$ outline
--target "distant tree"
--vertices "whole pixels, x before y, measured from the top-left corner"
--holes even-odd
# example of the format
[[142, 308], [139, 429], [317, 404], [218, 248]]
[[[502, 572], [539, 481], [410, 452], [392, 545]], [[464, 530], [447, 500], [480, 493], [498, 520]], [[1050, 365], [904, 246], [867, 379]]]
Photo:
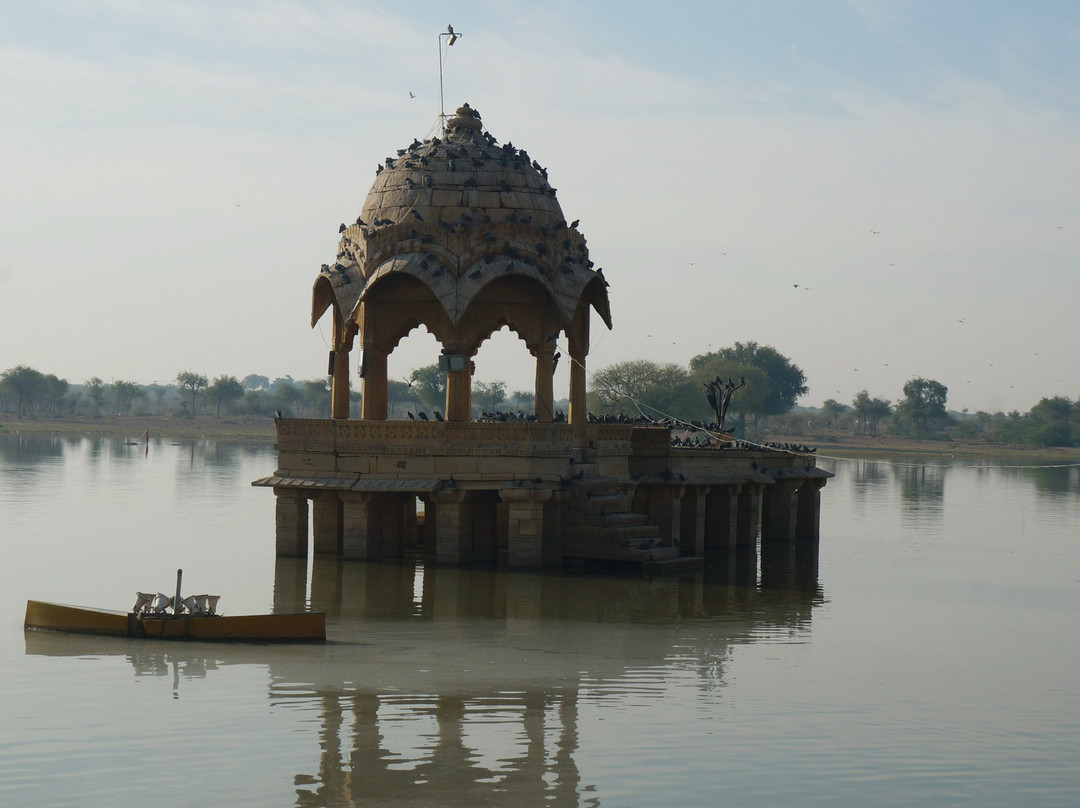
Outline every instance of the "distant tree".
[[745, 343], [736, 342], [733, 346], [693, 357], [690, 362], [691, 371], [696, 373], [715, 358], [722, 358], [758, 368], [765, 373], [768, 381], [768, 391], [755, 414], [762, 415], [774, 415], [786, 413], [794, 407], [798, 398], [808, 392], [805, 375], [801, 369], [773, 347], [760, 345], [752, 340]]
[[671, 417], [686, 419], [700, 417], [705, 411], [704, 400], [686, 369], [675, 363], [660, 364], [649, 360], [626, 360], [604, 368], [593, 376], [592, 391], [597, 408], [602, 412], [641, 416], [656, 420]]
[[188, 371], [179, 371], [176, 378], [178, 386], [182, 389], [186, 389], [191, 394], [191, 402], [190, 417], [194, 417], [195, 413], [195, 406], [196, 398], [199, 392], [207, 387], [208, 381], [206, 375]]
[[1074, 403], [1067, 397], [1056, 396], [1051, 398], [1043, 398], [1031, 409], [1025, 418], [1023, 433], [1025, 442], [1041, 446], [1073, 446], [1080, 445], [1080, 402]]
[[20, 365], [0, 373], [0, 388], [4, 390], [4, 395], [15, 400], [17, 417], [27, 416], [43, 395], [45, 383], [45, 376], [37, 370], [24, 365]]
[[903, 387], [904, 399], [898, 403], [896, 411], [899, 416], [910, 421], [914, 425], [915, 433], [920, 434], [927, 432], [935, 425], [944, 425], [948, 419], [945, 406], [947, 397], [947, 387], [936, 381], [918, 377], [909, 380]]
[[325, 379], [317, 379], [303, 382], [302, 394], [303, 408], [305, 412], [310, 412], [312, 417], [330, 417], [330, 387]]
[[91, 412], [94, 417], [99, 417], [106, 401], [107, 389], [103, 380], [95, 376], [85, 382], [86, 394], [90, 401]]
[[245, 391], [266, 390], [270, 390], [270, 381], [267, 376], [254, 374], [250, 374], [242, 379], [242, 384]]
[[48, 411], [55, 415], [62, 414], [69, 387], [69, 383], [53, 374], [48, 374], [43, 377], [42, 390], [42, 399]]
[[207, 387], [206, 394], [209, 401], [215, 405], [216, 409], [215, 413], [216, 417], [220, 417], [222, 405], [229, 407], [244, 396], [244, 386], [232, 375], [220, 375]]
[[116, 380], [109, 387], [109, 394], [116, 404], [116, 411], [121, 415], [126, 415], [130, 413], [133, 402], [144, 395], [144, 394], [137, 383], [120, 380]]
[[825, 401], [822, 406], [822, 410], [830, 423], [834, 425], [838, 418], [849, 409], [848, 405], [843, 404], [836, 400], [830, 398]]
[[856, 431], [860, 434], [877, 434], [877, 429], [881, 420], [889, 416], [892, 411], [891, 403], [887, 400], [870, 397], [866, 389], [856, 394], [852, 407], [856, 420]]
[[495, 411], [507, 400], [506, 383], [500, 380], [496, 380], [489, 382], [478, 382], [473, 384], [472, 389], [473, 404], [483, 411]]
[[534, 400], [535, 396], [533, 390], [514, 390], [507, 397], [507, 404], [512, 404], [518, 408], [532, 410], [534, 407]]
[[303, 393], [300, 387], [290, 381], [286, 382], [279, 379], [274, 382], [271, 398], [275, 405], [275, 409], [291, 415], [297, 412], [303, 406]]
[[414, 394], [422, 405], [429, 410], [440, 409], [445, 406], [446, 386], [446, 373], [440, 370], [437, 363], [412, 370], [410, 377]]

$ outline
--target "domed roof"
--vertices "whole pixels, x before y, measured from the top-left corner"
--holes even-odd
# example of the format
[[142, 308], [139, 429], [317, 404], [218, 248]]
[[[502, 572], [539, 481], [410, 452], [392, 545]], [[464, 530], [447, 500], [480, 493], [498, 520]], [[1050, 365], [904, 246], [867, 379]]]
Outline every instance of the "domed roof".
[[531, 219], [532, 226], [543, 229], [565, 222], [553, 188], [548, 183], [546, 170], [511, 143], [500, 145], [492, 135], [484, 131], [479, 113], [466, 104], [447, 120], [445, 137], [414, 142], [380, 165], [361, 212], [361, 218], [370, 223], [381, 221], [401, 222], [408, 217], [433, 224], [442, 222], [455, 227], [480, 224], [488, 217], [496, 223], [514, 216], [519, 221]]
[[413, 142], [377, 166], [375, 179], [355, 224], [341, 224], [337, 262], [323, 267], [313, 289], [312, 326], [333, 303], [343, 316], [351, 316], [370, 291], [387, 275], [409, 275], [429, 287], [454, 324], [458, 322], [482, 288], [497, 278], [521, 276], [544, 288], [568, 324], [583, 299], [594, 307], [610, 329], [611, 319], [604, 277], [592, 268], [585, 241], [575, 222], [568, 227], [545, 168], [511, 143], [501, 144], [483, 128], [480, 114], [466, 103], [446, 123], [445, 137]]

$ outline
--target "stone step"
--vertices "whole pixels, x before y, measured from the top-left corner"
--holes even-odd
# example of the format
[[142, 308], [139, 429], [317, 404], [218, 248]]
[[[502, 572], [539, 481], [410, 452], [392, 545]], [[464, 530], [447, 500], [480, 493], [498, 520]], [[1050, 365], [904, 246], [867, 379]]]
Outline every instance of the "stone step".
[[629, 499], [624, 495], [614, 494], [583, 498], [573, 497], [569, 503], [568, 511], [594, 515], [600, 515], [629, 512]]
[[649, 563], [665, 561], [678, 560], [679, 552], [677, 547], [658, 547], [643, 549], [621, 546], [604, 542], [576, 541], [564, 541], [562, 549], [563, 557], [585, 559], [639, 563]]
[[658, 526], [647, 524], [635, 525], [604, 526], [600, 528], [599, 533], [600, 538], [614, 539], [622, 543], [629, 541], [637, 541], [645, 539], [655, 539], [658, 543], [660, 536]]
[[647, 515], [629, 511], [607, 513], [603, 518], [603, 524], [608, 527], [649, 525], [649, 518]]

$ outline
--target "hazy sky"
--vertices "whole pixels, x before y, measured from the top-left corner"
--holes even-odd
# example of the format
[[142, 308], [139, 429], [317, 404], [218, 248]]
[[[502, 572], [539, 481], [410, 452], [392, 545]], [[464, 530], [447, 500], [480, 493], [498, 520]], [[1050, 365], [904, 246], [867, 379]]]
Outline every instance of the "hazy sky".
[[[2, 0], [0, 18], [0, 371], [22, 363], [65, 378], [173, 382], [178, 371], [318, 378], [326, 369], [327, 326], [309, 328], [311, 286], [322, 263], [334, 260], [339, 222], [355, 220], [382, 158], [433, 132], [439, 111], [439, 34], [450, 23], [465, 36], [444, 56], [446, 109], [470, 102], [500, 142], [513, 141], [546, 166], [567, 219], [579, 219], [593, 258], [611, 283], [612, 333], [594, 316], [590, 371], [630, 357], [685, 364], [693, 355], [748, 339], [774, 346], [805, 370], [811, 390], [802, 403], [852, 399], [859, 390], [896, 401], [906, 380], [919, 375], [947, 384], [951, 409], [1026, 411], [1044, 395], [1080, 396], [1080, 3], [994, 0], [723, 2], [332, 2], [213, 0]], [[502, 333], [480, 350], [477, 377], [531, 389], [534, 368], [522, 342]], [[414, 332], [390, 359], [395, 377], [436, 360], [433, 337]]]

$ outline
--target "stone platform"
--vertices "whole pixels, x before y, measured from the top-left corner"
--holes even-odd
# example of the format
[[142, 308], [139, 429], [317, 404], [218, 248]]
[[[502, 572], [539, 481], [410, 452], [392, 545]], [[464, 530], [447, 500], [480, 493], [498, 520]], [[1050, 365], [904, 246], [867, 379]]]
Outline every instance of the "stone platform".
[[[606, 424], [432, 422], [332, 419], [278, 419], [277, 428], [278, 469], [252, 485], [273, 488], [276, 495], [276, 551], [279, 556], [304, 556], [311, 551], [360, 560], [396, 558], [420, 552], [441, 565], [502, 564], [519, 568], [558, 565], [577, 560], [597, 560], [654, 566], [690, 563], [709, 550], [750, 546], [760, 537], [763, 542], [817, 541], [819, 532], [820, 489], [832, 474], [817, 468], [812, 454], [716, 447], [696, 448], [672, 447], [667, 427]], [[586, 442], [578, 434], [584, 425]]]

